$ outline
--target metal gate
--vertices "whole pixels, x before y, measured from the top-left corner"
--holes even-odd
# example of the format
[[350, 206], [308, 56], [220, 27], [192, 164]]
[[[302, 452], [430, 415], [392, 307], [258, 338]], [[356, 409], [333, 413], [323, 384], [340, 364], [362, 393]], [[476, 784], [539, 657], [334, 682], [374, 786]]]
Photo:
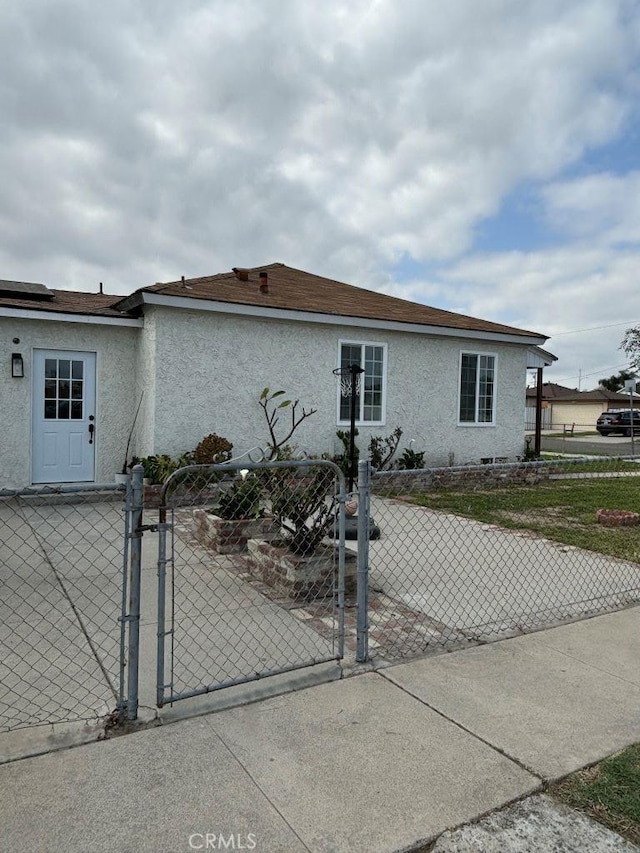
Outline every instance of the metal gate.
[[163, 487], [158, 526], [158, 625], [156, 699], [158, 706], [269, 676], [343, 658], [345, 595], [355, 595], [356, 565], [345, 568], [345, 485], [342, 473], [331, 461], [306, 461], [188, 466], [174, 473]]

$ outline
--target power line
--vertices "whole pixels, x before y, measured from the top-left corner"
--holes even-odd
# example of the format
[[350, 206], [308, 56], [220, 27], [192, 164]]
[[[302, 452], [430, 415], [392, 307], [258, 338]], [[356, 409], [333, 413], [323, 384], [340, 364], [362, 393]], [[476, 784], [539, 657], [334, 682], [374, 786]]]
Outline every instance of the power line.
[[559, 333], [551, 333], [551, 338], [572, 334], [617, 327], [622, 326], [627, 326], [630, 328], [640, 323], [640, 321], [625, 321], [617, 323], [582, 329], [566, 331]]
[[576, 376], [563, 378], [561, 377], [565, 382], [580, 381], [585, 378], [600, 374], [601, 375], [611, 370], [632, 370], [631, 366], [627, 361], [625, 364], [601, 368], [588, 374], [580, 374]]

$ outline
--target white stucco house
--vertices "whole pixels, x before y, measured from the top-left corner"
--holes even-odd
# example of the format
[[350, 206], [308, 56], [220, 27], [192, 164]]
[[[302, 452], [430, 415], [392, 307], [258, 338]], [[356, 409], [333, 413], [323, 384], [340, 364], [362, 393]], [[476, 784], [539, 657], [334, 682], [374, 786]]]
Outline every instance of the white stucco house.
[[127, 297], [49, 289], [43, 285], [0, 281], [0, 487], [19, 487], [34, 483], [109, 482], [120, 469], [138, 408], [128, 455], [177, 454], [194, 448], [204, 435], [215, 432], [233, 441], [235, 455], [267, 442], [266, 426], [257, 400], [263, 388], [282, 389], [306, 407], [318, 409], [296, 432], [295, 443], [312, 454], [336, 452], [336, 430], [348, 424], [348, 404], [340, 396], [334, 368], [356, 362], [365, 369], [363, 386], [356, 403], [360, 445], [365, 449], [372, 434], [387, 435], [398, 425], [404, 432], [402, 444], [424, 451], [428, 465], [461, 464], [494, 457], [513, 459], [523, 453], [526, 369], [550, 364], [549, 354], [540, 349], [544, 335], [436, 309], [334, 281], [278, 264], [144, 287]]

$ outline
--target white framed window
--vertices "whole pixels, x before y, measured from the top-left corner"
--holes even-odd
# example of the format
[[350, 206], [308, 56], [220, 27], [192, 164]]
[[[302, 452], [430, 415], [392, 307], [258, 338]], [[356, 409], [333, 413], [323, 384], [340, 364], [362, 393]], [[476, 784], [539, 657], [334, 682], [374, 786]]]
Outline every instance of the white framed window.
[[488, 426], [495, 425], [496, 399], [496, 378], [497, 358], [495, 354], [487, 353], [462, 352], [460, 360], [459, 389], [459, 425], [479, 425]]
[[[362, 425], [385, 425], [387, 350], [386, 344], [343, 340], [339, 342], [339, 367], [346, 368], [355, 363], [365, 371], [360, 377], [360, 388], [356, 395], [356, 423]], [[338, 425], [347, 425], [350, 420], [350, 397], [343, 397], [338, 386]]]

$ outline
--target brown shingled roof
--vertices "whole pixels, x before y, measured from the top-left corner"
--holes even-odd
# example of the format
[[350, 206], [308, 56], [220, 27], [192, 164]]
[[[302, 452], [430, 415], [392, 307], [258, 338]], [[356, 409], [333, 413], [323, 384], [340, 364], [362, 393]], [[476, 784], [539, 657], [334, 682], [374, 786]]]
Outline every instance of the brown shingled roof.
[[[143, 288], [122, 302], [122, 308], [126, 309], [142, 300], [144, 293], [155, 293], [167, 296], [232, 303], [279, 309], [425, 325], [447, 328], [546, 338], [545, 335], [483, 320], [411, 302], [330, 279], [292, 268], [280, 263], [263, 266], [224, 273], [181, 281], [162, 283]], [[268, 292], [261, 292], [259, 275], [262, 271], [268, 273]]]
[[0, 297], [0, 307], [32, 310], [36, 311], [103, 316], [123, 318], [123, 313], [112, 307], [122, 300], [122, 296], [90, 293], [76, 291], [50, 290], [54, 298], [47, 300], [37, 300], [25, 298]]

